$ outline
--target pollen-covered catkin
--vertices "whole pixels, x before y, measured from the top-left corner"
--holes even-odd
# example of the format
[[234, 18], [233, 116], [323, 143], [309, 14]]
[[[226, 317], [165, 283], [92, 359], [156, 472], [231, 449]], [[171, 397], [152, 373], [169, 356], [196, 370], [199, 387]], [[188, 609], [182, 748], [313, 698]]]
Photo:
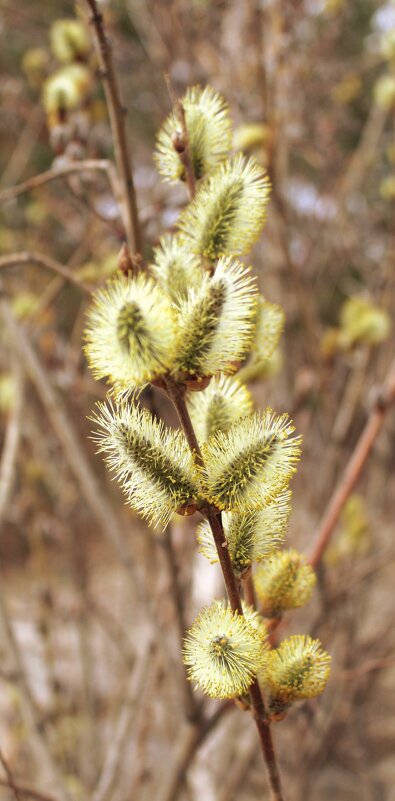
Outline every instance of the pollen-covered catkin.
[[96, 293], [88, 313], [85, 350], [88, 362], [96, 378], [106, 377], [113, 386], [116, 393], [139, 387], [165, 373], [171, 366], [174, 360], [175, 338], [175, 320], [170, 301], [152, 279], [140, 274], [136, 277], [126, 278], [121, 275], [110, 280], [105, 287]]
[[257, 292], [256, 283], [249, 270], [239, 262], [228, 257], [220, 260], [213, 276], [205, 275], [199, 289], [190, 291], [187, 299], [179, 308], [177, 323], [176, 357], [174, 361], [173, 372], [177, 372], [184, 376], [210, 376], [219, 372], [230, 373], [235, 371], [237, 362], [242, 359], [250, 347], [253, 330]]
[[245, 694], [263, 665], [267, 649], [265, 628], [254, 619], [249, 621], [247, 617], [235, 613], [221, 602], [215, 601], [210, 607], [203, 609], [187, 634], [184, 645], [184, 661], [187, 666], [189, 679], [194, 682], [209, 696], [217, 698], [230, 698]]
[[254, 579], [255, 589], [263, 614], [269, 617], [277, 617], [288, 609], [298, 608], [307, 604], [312, 595], [316, 580], [315, 573], [305, 557], [293, 549], [273, 554], [256, 572]]
[[[188, 134], [188, 142], [194, 176], [198, 180], [210, 173], [216, 166], [226, 159], [230, 152], [232, 141], [232, 132], [228, 106], [224, 98], [208, 86], [202, 89], [198, 86], [189, 87], [181, 102], [184, 110], [186, 126]], [[158, 133], [155, 160], [159, 172], [166, 181], [185, 180], [185, 168], [174, 147], [174, 136], [182, 133], [176, 109], [169, 114]]]
[[166, 428], [163, 422], [155, 420], [149, 411], [134, 405], [124, 403], [115, 407], [99, 403], [98, 414], [93, 418], [100, 428], [94, 438], [99, 447], [98, 451], [104, 453], [107, 464], [119, 480], [131, 506], [152, 525], [166, 526], [174, 513], [189, 507], [193, 507], [198, 497], [199, 490], [196, 481], [193, 459], [183, 433]]
[[167, 235], [161, 238], [159, 245], [154, 250], [154, 259], [150, 269], [154, 276], [173, 302], [177, 305], [186, 299], [191, 288], [198, 289], [202, 282], [204, 274], [204, 270], [199, 257], [190, 253], [182, 244], [179, 237]]
[[264, 668], [260, 676], [260, 680], [267, 685], [270, 693], [269, 703], [271, 712], [278, 713], [285, 709], [292, 702], [315, 697], [323, 692], [329, 677], [331, 657], [323, 649], [319, 640], [313, 640], [310, 636], [302, 635], [294, 635], [283, 641], [278, 648], [269, 652], [266, 657]]
[[247, 416], [237, 423], [227, 432], [218, 432], [202, 445], [205, 466], [202, 472], [202, 480], [204, 491], [209, 500], [222, 510], [244, 512], [261, 509], [274, 500], [287, 485], [296, 469], [296, 465], [300, 455], [301, 437], [290, 437], [295, 429], [287, 414], [276, 416], [270, 408], [263, 413]]
[[188, 407], [193, 425], [198, 438], [202, 442], [206, 441], [210, 436], [218, 431], [227, 431], [236, 421], [252, 412], [252, 396], [246, 387], [238, 382], [237, 378], [227, 377], [222, 374], [212, 379], [208, 387], [202, 392], [190, 394], [187, 398]]
[[186, 246], [194, 253], [205, 257], [210, 263], [225, 255], [237, 255], [247, 253], [260, 234], [266, 218], [266, 209], [270, 188], [270, 184], [266, 174], [254, 159], [238, 155], [222, 165], [203, 182], [192, 201], [180, 215], [178, 226]]
[[[233, 568], [237, 575], [241, 575], [250, 568], [253, 563], [265, 560], [283, 543], [291, 509], [290, 502], [292, 493], [288, 490], [279, 494], [274, 501], [261, 510], [243, 513], [223, 512], [222, 519], [224, 533]], [[200, 550], [213, 564], [219, 560], [210, 526], [206, 520], [198, 525], [197, 534], [197, 539], [200, 546]]]

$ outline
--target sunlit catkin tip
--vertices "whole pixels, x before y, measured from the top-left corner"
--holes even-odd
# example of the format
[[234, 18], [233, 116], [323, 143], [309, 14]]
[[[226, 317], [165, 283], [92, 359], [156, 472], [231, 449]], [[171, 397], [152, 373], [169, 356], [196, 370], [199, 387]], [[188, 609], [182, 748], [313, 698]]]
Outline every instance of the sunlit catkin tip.
[[[189, 149], [195, 178], [199, 179], [206, 175], [227, 158], [231, 148], [232, 132], [228, 106], [225, 100], [209, 86], [204, 89], [197, 86], [188, 89], [181, 101], [185, 114], [185, 119], [189, 142]], [[155, 160], [159, 173], [168, 181], [185, 180], [185, 168], [174, 146], [174, 137], [182, 134], [180, 123], [177, 112], [173, 110], [167, 118], [160, 130], [157, 139], [157, 151], [155, 155]]]
[[181, 214], [179, 221], [179, 227], [186, 244], [191, 251], [213, 261], [226, 254], [237, 255], [247, 253], [259, 236], [265, 221], [270, 188], [270, 184], [266, 174], [254, 159], [245, 157], [240, 154], [222, 165], [206, 179], [196, 194], [194, 199]]
[[261, 509], [273, 501], [286, 486], [294, 473], [300, 456], [301, 437], [291, 437], [294, 427], [287, 414], [276, 416], [270, 408], [263, 413], [247, 416], [237, 423], [227, 432], [218, 432], [202, 445], [205, 467], [202, 476], [204, 491], [208, 499], [221, 510], [245, 512]]
[[236, 421], [252, 412], [252, 398], [248, 389], [234, 378], [227, 377], [220, 375], [213, 379], [204, 391], [188, 395], [187, 401], [190, 414], [195, 431], [199, 440], [205, 442], [210, 436], [218, 431], [227, 431]]
[[257, 596], [264, 615], [268, 617], [277, 617], [287, 610], [301, 607], [308, 603], [311, 598], [316, 581], [315, 573], [303, 555], [291, 549], [292, 550], [275, 553], [259, 567], [254, 577], [254, 583]]
[[274, 713], [279, 713], [291, 703], [298, 700], [312, 698], [322, 693], [329, 678], [331, 657], [322, 648], [320, 641], [304, 635], [295, 635], [283, 641], [279, 647], [268, 654], [265, 663], [264, 669], [260, 676], [267, 685], [270, 693], [270, 710]]
[[199, 289], [190, 291], [187, 301], [180, 305], [178, 319], [177, 355], [173, 369], [188, 376], [208, 376], [219, 372], [230, 373], [235, 371], [235, 363], [244, 357], [250, 346], [253, 332], [257, 292], [255, 280], [247, 269], [238, 261], [228, 257], [220, 260], [213, 276], [206, 275]]
[[119, 392], [143, 385], [163, 374], [171, 366], [174, 352], [175, 334], [173, 314], [170, 302], [158, 286], [150, 279], [140, 274], [135, 277], [127, 278], [119, 276], [109, 281], [104, 289], [98, 291], [88, 312], [86, 335], [87, 344], [85, 350], [89, 364], [96, 378], [106, 377], [114, 386], [115, 391]]
[[188, 677], [209, 696], [217, 698], [230, 698], [245, 694], [259, 671], [263, 667], [267, 648], [262, 627], [257, 623], [237, 614], [220, 602], [216, 601], [209, 607], [202, 610], [194, 624], [188, 632], [184, 642], [183, 657], [188, 669]]
[[[291, 509], [291, 492], [288, 490], [280, 493], [273, 502], [260, 511], [256, 511], [244, 513], [223, 513], [222, 519], [225, 536], [234, 571], [238, 575], [243, 575], [251, 566], [255, 562], [259, 562], [267, 558], [283, 543]], [[210, 527], [206, 521], [199, 524], [197, 531], [197, 537], [201, 552], [213, 563], [219, 562], [218, 556]]]
[[160, 240], [160, 244], [154, 250], [154, 260], [151, 266], [151, 271], [159, 283], [174, 303], [178, 304], [187, 298], [188, 292], [191, 288], [197, 289], [203, 281], [204, 272], [199, 257], [190, 253], [182, 244], [178, 236], [165, 236]]
[[55, 57], [61, 62], [66, 63], [85, 58], [89, 54], [90, 46], [90, 41], [87, 29], [78, 19], [57, 19], [52, 25], [50, 32], [50, 39], [51, 49]]
[[271, 357], [279, 342], [284, 327], [285, 317], [283, 309], [277, 304], [271, 303], [260, 296], [258, 301], [256, 325], [251, 351], [254, 359], [265, 361]]
[[163, 423], [154, 419], [149, 411], [130, 404], [113, 405], [98, 404], [98, 413], [93, 419], [100, 426], [94, 438], [99, 447], [99, 452], [103, 452], [108, 466], [120, 483], [132, 508], [136, 511], [152, 525], [166, 526], [175, 512], [192, 508], [198, 495], [192, 456], [183, 433], [167, 429]]

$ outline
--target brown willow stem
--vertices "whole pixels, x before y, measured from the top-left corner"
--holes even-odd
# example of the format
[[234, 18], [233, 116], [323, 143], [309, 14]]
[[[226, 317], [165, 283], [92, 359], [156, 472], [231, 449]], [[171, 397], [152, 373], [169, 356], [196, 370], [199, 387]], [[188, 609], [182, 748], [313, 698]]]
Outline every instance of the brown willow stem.
[[[283, 801], [280, 778], [269, 724], [261, 691], [258, 680], [256, 678], [250, 688], [250, 697], [253, 714], [258, 731], [268, 774], [272, 797], [272, 801]], [[243, 615], [242, 605], [238, 583], [234, 573], [225, 536], [223, 530], [220, 511], [209, 505], [203, 512], [207, 519], [211, 528], [217, 551], [231, 607], [234, 612]], [[203, 458], [185, 401], [185, 387], [179, 387], [173, 380], [168, 379], [166, 383], [169, 395], [172, 400], [178, 414], [180, 422], [190, 448], [200, 465], [204, 465]]]
[[113, 64], [112, 49], [104, 25], [103, 16], [98, 9], [96, 0], [85, 0], [91, 12], [91, 19], [95, 34], [96, 47], [100, 64], [114, 145], [114, 154], [118, 173], [124, 187], [124, 211], [126, 235], [132, 253], [140, 253], [142, 248], [141, 234], [138, 215], [136, 195], [133, 178], [131, 157], [127, 144], [125, 121], [126, 110], [122, 102]]
[[382, 389], [378, 393], [375, 405], [371, 412], [354, 450], [324, 514], [309, 560], [311, 565], [315, 568], [319, 564], [327, 547], [344, 505], [352, 492], [360, 476], [383, 425], [387, 410], [395, 400], [395, 360], [390, 367]]

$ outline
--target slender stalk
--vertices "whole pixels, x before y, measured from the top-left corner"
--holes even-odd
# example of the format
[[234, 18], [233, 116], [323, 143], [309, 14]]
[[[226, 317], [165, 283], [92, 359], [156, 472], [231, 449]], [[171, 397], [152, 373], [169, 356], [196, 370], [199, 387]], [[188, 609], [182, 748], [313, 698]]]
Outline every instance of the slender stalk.
[[113, 140], [115, 160], [119, 177], [123, 184], [124, 190], [124, 213], [125, 229], [129, 247], [132, 253], [140, 253], [142, 249], [142, 244], [135, 189], [133, 180], [131, 156], [128, 148], [125, 123], [126, 110], [122, 102], [119, 88], [114, 69], [112, 50], [104, 25], [103, 16], [98, 8], [96, 0], [85, 0], [91, 12], [91, 20], [95, 34], [95, 42], [101, 69]]
[[34, 264], [42, 267], [55, 273], [76, 286], [79, 289], [86, 294], [91, 295], [92, 289], [82, 281], [69, 269], [51, 257], [34, 251], [21, 251], [21, 252], [9, 254], [0, 258], [0, 270], [16, 266]]
[[382, 389], [378, 392], [376, 402], [371, 412], [354, 450], [348, 462], [341, 478], [330, 500], [320, 525], [310, 557], [310, 563], [314, 568], [319, 564], [328, 545], [343, 508], [354, 488], [360, 476], [377, 438], [382, 428], [388, 408], [395, 402], [395, 360], [390, 367]]
[[[273, 801], [283, 801], [280, 778], [273, 745], [270, 728], [260, 687], [257, 678], [250, 688], [250, 697], [253, 714], [260, 738], [262, 750], [266, 765]], [[210, 525], [214, 539], [231, 607], [234, 612], [243, 615], [239, 586], [234, 573], [222, 526], [221, 513], [214, 506], [209, 506], [203, 511]], [[173, 402], [190, 448], [195, 455], [196, 460], [203, 466], [203, 458], [185, 401], [185, 387], [177, 387], [175, 382], [167, 379], [167, 387], [169, 395]]]
[[115, 195], [117, 195], [115, 169], [113, 163], [106, 159], [87, 159], [66, 164], [61, 166], [57, 166], [24, 181], [19, 184], [8, 188], [0, 192], [0, 204], [16, 198], [21, 195], [59, 179], [73, 174], [94, 171], [105, 172], [108, 176]]
[[20, 796], [23, 796], [27, 798], [33, 799], [33, 801], [57, 801], [54, 796], [47, 795], [35, 788], [24, 785], [16, 784], [14, 781], [12, 785], [7, 778], [7, 780], [0, 778], [0, 787], [3, 787], [11, 789], [16, 790]]

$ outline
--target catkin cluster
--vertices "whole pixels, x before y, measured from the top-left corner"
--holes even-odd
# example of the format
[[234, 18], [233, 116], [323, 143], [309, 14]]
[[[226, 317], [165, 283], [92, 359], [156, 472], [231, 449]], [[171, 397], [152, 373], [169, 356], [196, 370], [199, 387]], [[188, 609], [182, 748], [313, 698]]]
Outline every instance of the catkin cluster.
[[[222, 517], [223, 532], [233, 571], [241, 582], [252, 572], [261, 613], [246, 605], [242, 616], [218, 600], [202, 611], [185, 638], [184, 657], [190, 679], [211, 697], [226, 698], [244, 695], [258, 676], [273, 709], [323, 691], [329, 658], [307, 638], [292, 638], [270, 652], [263, 617], [279, 617], [287, 610], [303, 605], [311, 598], [315, 575], [300, 553], [278, 550], [284, 541], [290, 512], [291, 493], [288, 487], [299, 459], [301, 442], [289, 417], [269, 409], [255, 413], [251, 395], [234, 374], [249, 360], [258, 364], [268, 359], [276, 347], [285, 321], [281, 308], [261, 297], [251, 270], [240, 261], [257, 239], [264, 225], [269, 194], [269, 180], [257, 160], [231, 151], [231, 122], [226, 101], [210, 88], [193, 87], [182, 100], [185, 128], [180, 127], [180, 115], [173, 110], [158, 133], [156, 164], [165, 181], [185, 181], [188, 164], [196, 184], [195, 195], [179, 216], [176, 233], [161, 238], [148, 271], [115, 276], [97, 292], [87, 314], [86, 355], [96, 379], [105, 378], [110, 386], [110, 401], [98, 406], [96, 440], [108, 464], [121, 483], [129, 505], [151, 524], [165, 528], [174, 513], [189, 514], [200, 510], [204, 519], [196, 529], [199, 547], [212, 563], [219, 559], [207, 517], [207, 509]], [[169, 429], [139, 404], [142, 389], [149, 384], [165, 389], [176, 386], [184, 398], [202, 456], [190, 451], [184, 432]]]

